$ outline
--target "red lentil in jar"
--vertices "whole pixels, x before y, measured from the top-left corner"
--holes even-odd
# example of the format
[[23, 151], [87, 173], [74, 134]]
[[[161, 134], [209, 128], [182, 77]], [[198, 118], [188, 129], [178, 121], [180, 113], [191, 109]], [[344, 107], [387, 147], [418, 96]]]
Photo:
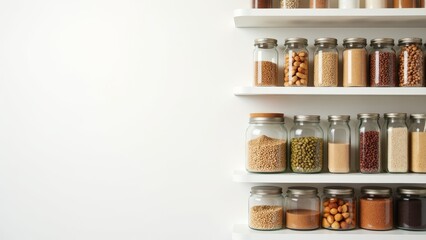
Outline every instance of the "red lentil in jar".
[[380, 131], [380, 127], [378, 122], [380, 115], [376, 113], [369, 113], [365, 114], [358, 114], [359, 123], [359, 159], [360, 169], [361, 173], [379, 173], [381, 169], [381, 158]]
[[394, 39], [390, 38], [377, 38], [371, 40], [372, 49], [370, 53], [370, 87], [395, 87], [396, 83], [395, 81], [396, 77], [396, 66], [397, 68], [396, 59], [396, 54], [393, 48], [394, 44]]
[[363, 187], [361, 190], [362, 196], [360, 199], [360, 227], [364, 229], [373, 230], [391, 230], [393, 227], [393, 206], [392, 191], [390, 188], [382, 187]]

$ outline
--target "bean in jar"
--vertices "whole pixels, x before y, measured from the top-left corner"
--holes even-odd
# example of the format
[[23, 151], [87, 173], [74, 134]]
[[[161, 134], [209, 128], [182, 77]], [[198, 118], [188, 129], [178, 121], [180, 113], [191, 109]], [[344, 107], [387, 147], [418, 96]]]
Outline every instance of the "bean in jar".
[[299, 8], [300, 2], [300, 0], [281, 0], [281, 8], [290, 9], [294, 9]]
[[307, 39], [303, 38], [288, 38], [285, 40], [284, 67], [284, 86], [308, 86], [309, 74], [308, 68], [309, 64], [309, 56], [308, 51], [306, 47], [308, 43]]
[[378, 121], [380, 115], [376, 113], [370, 113], [366, 114], [358, 114], [359, 123], [359, 159], [360, 169], [361, 173], [379, 173], [381, 169], [381, 147], [380, 134], [381, 130]]
[[372, 39], [371, 42], [372, 49], [370, 53], [370, 87], [395, 87], [396, 83], [396, 69], [397, 67], [395, 50], [393, 48], [394, 44], [394, 40], [390, 38], [378, 38], [376, 39]]
[[310, 0], [310, 8], [329, 8], [329, 0]]
[[322, 227], [327, 229], [336, 230], [350, 230], [356, 228], [357, 221], [356, 212], [357, 214], [356, 205], [356, 199], [354, 196], [354, 189], [346, 187], [325, 187], [324, 190], [324, 196], [322, 200]]
[[399, 40], [399, 44], [398, 44], [401, 48], [399, 55], [399, 87], [423, 87], [423, 82], [424, 72], [423, 67], [424, 67], [423, 63], [422, 38], [404, 38]]

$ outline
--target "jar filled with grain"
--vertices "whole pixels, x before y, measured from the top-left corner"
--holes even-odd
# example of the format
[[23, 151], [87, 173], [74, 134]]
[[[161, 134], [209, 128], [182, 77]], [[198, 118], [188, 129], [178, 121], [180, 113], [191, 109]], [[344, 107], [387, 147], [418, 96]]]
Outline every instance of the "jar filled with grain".
[[354, 195], [354, 189], [349, 187], [341, 187], [338, 186], [334, 187], [324, 187], [324, 194], [322, 198], [322, 227], [326, 229], [335, 230], [348, 230], [355, 229], [357, 224], [357, 211], [356, 207], [357, 205], [356, 198]]
[[426, 114], [411, 114], [410, 119], [410, 126], [409, 130], [410, 142], [410, 171], [416, 173], [426, 173]]
[[337, 39], [333, 38], [319, 38], [315, 40], [315, 44], [316, 48], [314, 56], [314, 87], [338, 87], [338, 65], [339, 57], [337, 47]]
[[360, 199], [360, 227], [364, 229], [373, 230], [391, 230], [393, 226], [393, 205], [392, 192], [391, 188], [383, 187], [375, 187], [363, 187], [361, 190], [362, 197]]
[[426, 230], [426, 188], [420, 187], [412, 187], [409, 186], [405, 187], [399, 187], [397, 190], [398, 195], [396, 199], [396, 226], [401, 229], [408, 230], [418, 230], [422, 231]]
[[319, 124], [320, 122], [320, 116], [316, 115], [296, 115], [294, 118], [294, 125], [291, 130], [290, 134], [291, 144], [291, 155], [290, 159], [292, 171], [296, 173], [317, 173], [322, 171], [323, 165], [323, 144], [324, 134], [322, 129]]
[[288, 9], [294, 9], [299, 8], [300, 4], [300, 0], [280, 0], [281, 2], [281, 8]]
[[309, 65], [309, 53], [307, 49], [308, 40], [304, 38], [286, 38], [285, 41], [284, 64], [284, 86], [288, 87], [293, 86], [299, 87], [300, 86], [307, 86], [309, 79], [309, 73], [308, 69]]
[[365, 8], [369, 9], [386, 8], [387, 8], [387, 0], [365, 0]]
[[399, 39], [398, 44], [400, 46], [399, 59], [399, 72], [398, 70], [399, 78], [399, 87], [422, 87], [424, 83], [424, 70], [422, 44], [422, 38], [402, 38], [404, 39]]
[[376, 113], [365, 113], [363, 114], [358, 114], [359, 126], [358, 137], [359, 135], [359, 140], [358, 144], [359, 148], [359, 167], [361, 173], [379, 173], [381, 170], [381, 131], [379, 123], [379, 119], [380, 115]]
[[360, 0], [339, 0], [338, 3], [339, 8], [342, 9], [349, 9], [360, 8]]
[[343, 52], [343, 87], [367, 87], [367, 61], [366, 38], [345, 38], [343, 44], [345, 48]]
[[330, 6], [329, 0], [310, 0], [310, 8], [329, 8]]
[[260, 230], [278, 230], [283, 228], [284, 212], [283, 207], [283, 203], [282, 188], [273, 186], [256, 186], [251, 188], [251, 195], [249, 199], [249, 222], [248, 224], [251, 229]]
[[278, 86], [278, 60], [277, 41], [276, 39], [268, 38], [262, 38], [260, 39], [256, 39], [254, 44], [255, 48], [254, 53], [254, 86]]
[[327, 117], [330, 124], [328, 131], [328, 166], [329, 172], [334, 173], [349, 173], [351, 169], [350, 167], [351, 130], [349, 125], [350, 117], [349, 115], [332, 115]]
[[394, 8], [416, 8], [417, 6], [417, 0], [393, 0], [394, 4]]
[[271, 173], [284, 172], [286, 169], [287, 143], [288, 133], [284, 125], [284, 114], [280, 113], [252, 113], [250, 116], [249, 125], [246, 131], [246, 170], [250, 172], [263, 173]]
[[320, 200], [318, 196], [318, 192], [317, 188], [311, 187], [289, 187], [285, 199], [284, 204], [286, 211], [285, 217], [286, 227], [290, 229], [299, 230], [312, 230], [320, 228]]
[[252, 0], [252, 8], [273, 8], [273, 0]]
[[408, 172], [409, 168], [408, 143], [408, 128], [406, 124], [406, 113], [387, 113], [384, 115], [385, 119], [385, 127], [386, 131], [385, 140], [385, 145], [386, 149], [385, 153], [387, 161], [386, 162], [387, 171], [391, 173], [404, 173]]
[[393, 47], [394, 45], [394, 39], [390, 38], [377, 38], [371, 40], [371, 46], [372, 48], [369, 55], [370, 69], [370, 87], [396, 87], [396, 70], [397, 68], [396, 53]]

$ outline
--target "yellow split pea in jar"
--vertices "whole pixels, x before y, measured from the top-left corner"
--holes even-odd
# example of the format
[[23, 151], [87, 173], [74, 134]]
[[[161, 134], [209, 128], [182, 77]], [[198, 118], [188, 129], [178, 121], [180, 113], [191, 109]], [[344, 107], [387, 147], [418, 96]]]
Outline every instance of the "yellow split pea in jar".
[[304, 38], [287, 38], [285, 41], [284, 64], [284, 87], [292, 87], [294, 86], [299, 87], [307, 86], [309, 79], [309, 53], [307, 49], [308, 40]]

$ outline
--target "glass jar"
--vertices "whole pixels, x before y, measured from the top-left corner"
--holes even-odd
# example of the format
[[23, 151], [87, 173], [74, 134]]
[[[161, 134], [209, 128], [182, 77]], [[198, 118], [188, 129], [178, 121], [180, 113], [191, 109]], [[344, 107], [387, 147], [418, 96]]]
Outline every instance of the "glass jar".
[[394, 8], [416, 8], [417, 4], [416, 5], [416, 0], [395, 0], [393, 1], [394, 3]]
[[277, 44], [277, 40], [269, 38], [262, 38], [260, 39], [256, 39], [254, 44], [255, 48], [254, 53], [254, 86], [278, 86], [278, 52], [276, 48]]
[[332, 115], [328, 117], [329, 124], [328, 135], [328, 168], [331, 173], [350, 173], [350, 165], [351, 131], [349, 126], [350, 116], [346, 115]]
[[338, 65], [339, 57], [337, 47], [337, 39], [333, 38], [319, 38], [315, 40], [315, 44], [316, 48], [314, 56], [314, 86], [319, 87], [338, 87]]
[[310, 0], [310, 8], [329, 8], [329, 0]]
[[282, 229], [283, 227], [284, 214], [283, 205], [282, 188], [273, 186], [256, 186], [251, 188], [251, 195], [249, 199], [249, 228], [257, 230], [275, 230]]
[[317, 173], [322, 171], [323, 163], [323, 142], [324, 134], [322, 129], [319, 124], [320, 122], [320, 116], [314, 115], [296, 115], [294, 118], [294, 125], [291, 130], [290, 134], [291, 142], [291, 168], [294, 173]]
[[360, 227], [364, 229], [373, 230], [391, 230], [393, 226], [393, 205], [392, 192], [391, 188], [383, 187], [363, 187], [361, 190], [362, 197], [360, 199]]
[[308, 86], [309, 74], [308, 68], [309, 66], [309, 53], [307, 49], [308, 40], [304, 38], [288, 38], [285, 40], [284, 63], [284, 86]]
[[422, 38], [402, 38], [404, 39], [399, 39], [398, 44], [401, 48], [399, 54], [399, 87], [423, 87], [423, 82], [424, 72], [423, 67], [424, 67], [423, 63]]
[[426, 188], [420, 187], [399, 187], [397, 190], [398, 195], [396, 199], [396, 219], [397, 217], [396, 226], [399, 228], [407, 230], [426, 230]]
[[410, 119], [411, 123], [410, 124], [409, 132], [410, 138], [410, 171], [417, 173], [426, 173], [426, 114], [411, 114]]
[[252, 0], [252, 8], [273, 8], [273, 1], [271, 0]]
[[246, 131], [246, 168], [248, 172], [268, 173], [284, 172], [286, 168], [287, 144], [287, 138], [288, 134], [284, 124], [284, 114], [278, 113], [252, 113], [250, 115], [249, 126]]
[[354, 195], [354, 189], [349, 187], [324, 187], [324, 194], [322, 198], [322, 227], [326, 229], [339, 230], [350, 230], [356, 228], [357, 220], [356, 199]]
[[372, 49], [370, 53], [370, 87], [395, 87], [396, 83], [396, 70], [397, 66], [396, 59], [396, 53], [393, 48], [394, 44], [394, 39], [390, 38], [377, 38], [371, 40], [371, 45]]
[[409, 165], [408, 154], [408, 128], [406, 124], [406, 113], [386, 113], [384, 116], [386, 121], [385, 124], [386, 131], [385, 144], [386, 147], [387, 171], [391, 173], [404, 173], [408, 172]]
[[381, 132], [378, 120], [379, 120], [380, 115], [376, 113], [368, 113], [366, 114], [358, 114], [359, 124], [359, 159], [360, 169], [361, 173], [379, 173], [381, 168], [381, 144], [380, 138]]
[[294, 9], [299, 8], [300, 2], [300, 0], [281, 0], [281, 8], [290, 9]]
[[367, 61], [366, 38], [345, 38], [343, 44], [345, 48], [343, 52], [343, 87], [367, 87]]
[[382, 8], [387, 8], [387, 0], [365, 0], [365, 8], [371, 9]]
[[360, 0], [339, 0], [338, 5], [340, 9], [347, 9], [360, 8]]
[[420, 8], [425, 8], [425, 0], [421, 0], [420, 3]]
[[317, 195], [318, 191], [317, 188], [311, 187], [289, 187], [285, 199], [284, 204], [286, 211], [286, 227], [290, 229], [299, 230], [312, 230], [320, 228], [320, 200]]

